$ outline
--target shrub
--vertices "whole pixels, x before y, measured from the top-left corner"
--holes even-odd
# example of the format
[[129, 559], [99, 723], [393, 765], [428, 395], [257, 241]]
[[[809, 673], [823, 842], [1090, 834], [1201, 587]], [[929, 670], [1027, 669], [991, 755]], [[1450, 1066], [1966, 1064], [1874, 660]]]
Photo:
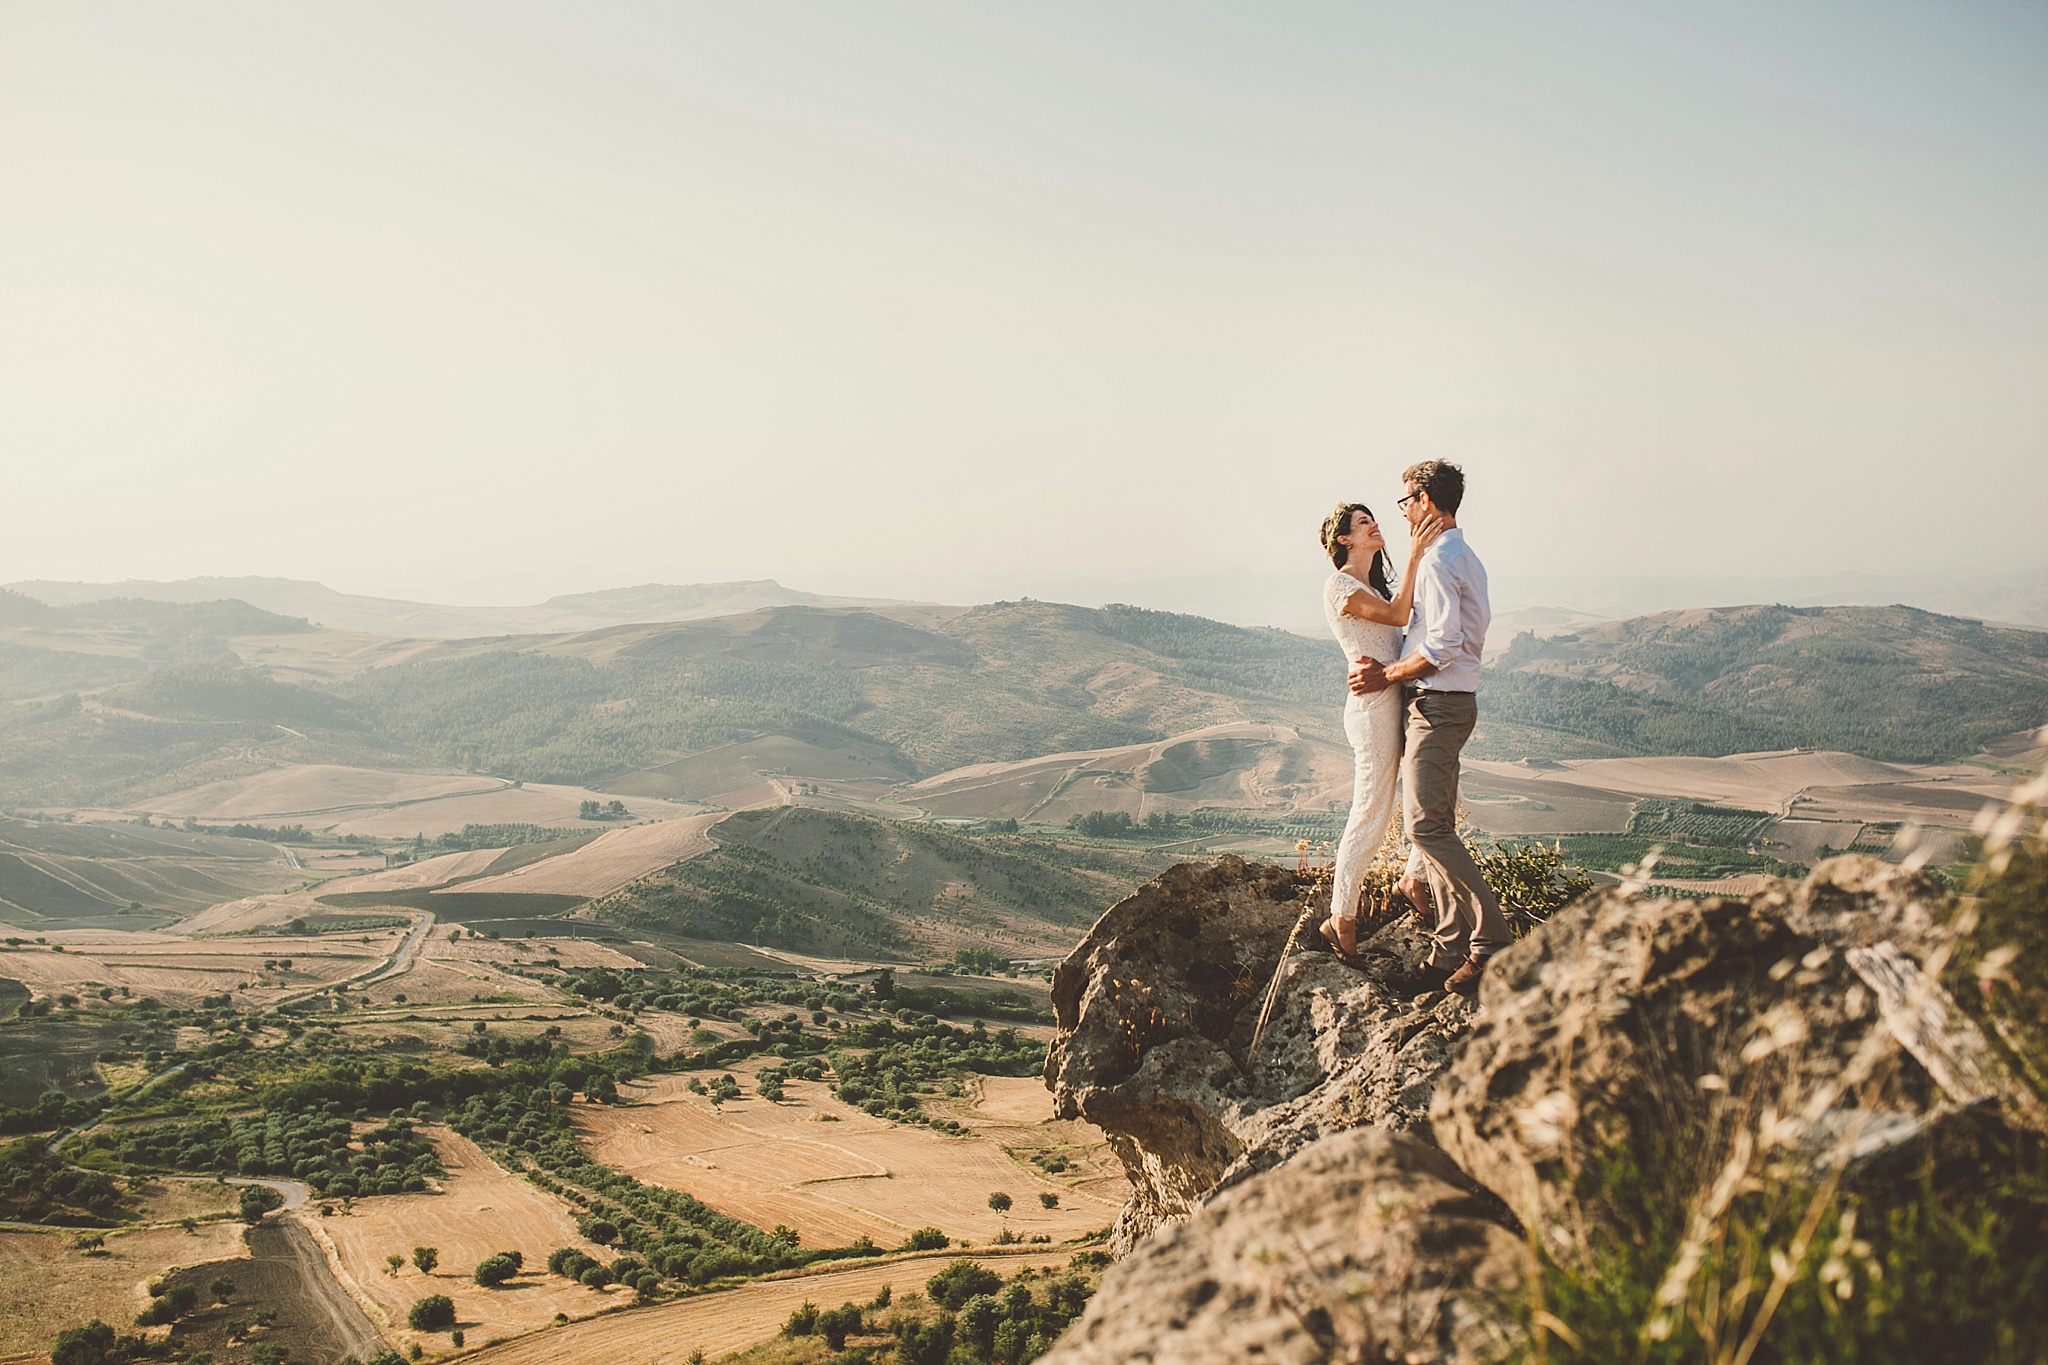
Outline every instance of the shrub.
[[479, 1286], [495, 1288], [514, 1277], [521, 1265], [509, 1254], [497, 1253], [480, 1262], [473, 1273], [473, 1280]]
[[283, 1206], [284, 1196], [268, 1186], [251, 1185], [240, 1188], [239, 1207], [242, 1220], [251, 1223], [258, 1222], [267, 1212]]
[[934, 1227], [928, 1227], [914, 1230], [906, 1241], [903, 1248], [907, 1251], [921, 1251], [942, 1250], [950, 1246], [950, 1238], [940, 1230]]
[[1059, 1208], [1060, 1197], [1057, 1193], [1041, 1192], [1038, 1197], [1042, 1208], [1049, 1210]]
[[416, 1246], [412, 1252], [412, 1262], [422, 1274], [431, 1274], [438, 1263], [438, 1250], [432, 1247]]
[[113, 1365], [138, 1358], [147, 1348], [143, 1338], [132, 1336], [119, 1336], [112, 1327], [95, 1317], [84, 1327], [67, 1329], [59, 1334], [51, 1354], [52, 1365]]
[[197, 1309], [199, 1296], [196, 1288], [187, 1285], [172, 1288], [157, 1297], [137, 1318], [138, 1325], [149, 1326], [173, 1323]]
[[863, 1323], [862, 1309], [849, 1302], [835, 1309], [819, 1314], [816, 1321], [818, 1333], [824, 1338], [828, 1347], [834, 1351], [843, 1350], [848, 1336], [861, 1330]]
[[809, 1301], [804, 1301], [790, 1316], [781, 1329], [781, 1334], [786, 1337], [799, 1337], [812, 1335], [817, 1327], [819, 1311], [816, 1305]]
[[1001, 1278], [993, 1272], [972, 1261], [962, 1261], [948, 1267], [927, 1280], [927, 1292], [933, 1301], [950, 1310], [958, 1311], [970, 1299], [978, 1295], [993, 1295], [1001, 1286]]
[[445, 1330], [453, 1327], [456, 1320], [453, 1302], [447, 1295], [435, 1294], [418, 1299], [411, 1307], [407, 1316], [407, 1323], [413, 1330], [425, 1332]]
[[263, 1342], [250, 1346], [247, 1358], [251, 1365], [285, 1365], [289, 1358], [289, 1350], [281, 1344], [270, 1342]]
[[978, 1293], [959, 1306], [958, 1327], [960, 1334], [984, 1357], [992, 1347], [995, 1330], [1001, 1315], [997, 1301], [987, 1293]]
[[954, 1343], [955, 1323], [951, 1315], [943, 1315], [932, 1321], [906, 1324], [901, 1330], [897, 1348], [897, 1356], [902, 1365], [945, 1365]]
[[595, 1260], [576, 1248], [565, 1247], [559, 1249], [550, 1255], [547, 1265], [550, 1272], [574, 1280], [579, 1280], [584, 1273], [598, 1264]]

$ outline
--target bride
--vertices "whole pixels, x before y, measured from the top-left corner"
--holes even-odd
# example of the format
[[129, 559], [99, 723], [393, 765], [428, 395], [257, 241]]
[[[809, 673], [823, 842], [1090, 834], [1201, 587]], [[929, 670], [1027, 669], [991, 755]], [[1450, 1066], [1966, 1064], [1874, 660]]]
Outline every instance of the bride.
[[[1350, 665], [1368, 657], [1387, 664], [1401, 657], [1404, 630], [1410, 618], [1417, 562], [1442, 530], [1441, 520], [1433, 517], [1415, 530], [1398, 593], [1389, 585], [1384, 538], [1371, 511], [1361, 503], [1340, 504], [1322, 526], [1322, 544], [1336, 569], [1324, 587], [1324, 614]], [[1348, 696], [1343, 723], [1355, 755], [1354, 793], [1349, 817], [1337, 851], [1330, 915], [1321, 931], [1342, 956], [1356, 954], [1358, 905], [1367, 869], [1385, 840], [1395, 809], [1395, 786], [1403, 742], [1402, 704], [1398, 687]]]

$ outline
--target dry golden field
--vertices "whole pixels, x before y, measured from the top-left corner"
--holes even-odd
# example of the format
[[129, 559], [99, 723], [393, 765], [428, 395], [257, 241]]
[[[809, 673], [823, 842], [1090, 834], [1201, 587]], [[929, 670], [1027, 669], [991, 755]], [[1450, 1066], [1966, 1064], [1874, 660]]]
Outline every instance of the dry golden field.
[[724, 814], [707, 814], [610, 830], [591, 842], [566, 853], [505, 872], [462, 884], [458, 889], [465, 894], [483, 892], [601, 896], [671, 864], [709, 851], [713, 846], [708, 831]]
[[[751, 1093], [753, 1063], [730, 1068], [742, 1080], [743, 1098], [717, 1108], [687, 1089], [687, 1076], [658, 1076], [620, 1088], [632, 1102], [618, 1106], [575, 1105], [572, 1115], [592, 1157], [648, 1181], [688, 1192], [721, 1211], [763, 1227], [789, 1225], [811, 1246], [845, 1245], [863, 1235], [884, 1246], [900, 1244], [915, 1227], [936, 1226], [956, 1240], [986, 1244], [1007, 1228], [1020, 1237], [1045, 1234], [1060, 1242], [1099, 1229], [1114, 1218], [1124, 1195], [1061, 1183], [1011, 1158], [997, 1135], [1042, 1128], [1037, 1120], [987, 1115], [988, 1133], [963, 1138], [881, 1120], [839, 1100], [821, 1082], [787, 1082], [784, 1102], [773, 1103]], [[991, 1192], [1010, 1193], [1015, 1206], [1002, 1216], [987, 1207]], [[1078, 1132], [1047, 1134], [1046, 1146], [1081, 1147]], [[1058, 1195], [1060, 1208], [1041, 1208], [1039, 1193]], [[1000, 1099], [1015, 1104], [1014, 1093], [1003, 1088]]]
[[[459, 832], [466, 824], [526, 823], [561, 827], [565, 833], [591, 833], [606, 827], [580, 820], [578, 812], [581, 802], [594, 799], [605, 803], [615, 798], [611, 794], [588, 788], [550, 784], [526, 783], [472, 795], [457, 795], [418, 804], [347, 812], [327, 827], [335, 834], [356, 834], [390, 838]], [[633, 818], [658, 821], [701, 813], [701, 807], [652, 798], [631, 796], [622, 798]]]
[[[614, 799], [608, 794], [580, 787], [551, 784], [522, 784], [470, 774], [389, 771], [320, 764], [296, 764], [208, 783], [146, 802], [150, 814], [215, 822], [244, 821], [271, 825], [298, 824], [330, 833], [401, 837], [458, 832], [465, 824], [522, 823], [563, 826], [565, 831], [590, 832], [603, 828], [578, 819], [582, 801]], [[660, 820], [693, 813], [702, 808], [645, 795], [624, 798], [634, 818]]]
[[47, 1351], [59, 1331], [98, 1318], [126, 1330], [148, 1301], [146, 1283], [172, 1269], [248, 1255], [241, 1241], [243, 1226], [238, 1222], [203, 1223], [189, 1235], [176, 1225], [106, 1234], [105, 1256], [88, 1256], [73, 1247], [71, 1234], [0, 1229], [0, 1356]]
[[1007, 1278], [1026, 1268], [1065, 1267], [1072, 1249], [1051, 1250], [983, 1249], [970, 1254], [934, 1253], [758, 1280], [731, 1289], [693, 1296], [592, 1321], [546, 1329], [470, 1356], [479, 1365], [603, 1365], [626, 1361], [636, 1365], [686, 1365], [699, 1350], [708, 1361], [770, 1339], [798, 1306], [807, 1301], [826, 1309], [847, 1301], [865, 1305], [888, 1285], [899, 1299], [921, 1289], [931, 1276], [960, 1260], [975, 1260]]
[[[327, 1217], [303, 1209], [298, 1216], [332, 1249], [343, 1285], [395, 1342], [445, 1349], [447, 1337], [413, 1333], [403, 1325], [410, 1305], [427, 1294], [443, 1293], [455, 1301], [459, 1323], [475, 1341], [526, 1331], [549, 1322], [559, 1312], [582, 1318], [632, 1296], [629, 1290], [596, 1291], [545, 1273], [546, 1257], [558, 1247], [573, 1246], [597, 1258], [615, 1254], [580, 1237], [566, 1205], [498, 1165], [475, 1144], [443, 1127], [423, 1128], [434, 1143], [448, 1174], [440, 1194], [377, 1196], [354, 1201], [348, 1213]], [[478, 1263], [496, 1251], [521, 1251], [526, 1268], [504, 1287], [494, 1290], [476, 1286], [470, 1276]], [[414, 1246], [436, 1247], [440, 1262], [430, 1276], [410, 1264]], [[396, 1253], [407, 1259], [398, 1274], [388, 1274], [386, 1256]]]
[[[382, 928], [354, 935], [264, 936], [195, 939], [107, 930], [54, 931], [44, 936], [64, 952], [26, 946], [0, 954], [0, 974], [19, 980], [41, 995], [67, 992], [86, 996], [103, 988], [126, 989], [135, 997], [152, 996], [169, 1005], [192, 1006], [201, 996], [229, 993], [240, 1007], [261, 1008], [285, 996], [316, 989], [371, 970], [394, 949], [404, 931]], [[287, 959], [292, 967], [266, 970], [263, 964]]]
[[507, 784], [502, 780], [467, 774], [406, 773], [327, 765], [288, 765], [160, 796], [147, 803], [150, 813], [175, 818], [194, 817], [204, 821], [258, 821], [272, 823], [285, 817], [306, 824], [314, 817], [363, 808], [432, 801], [456, 795], [494, 791]]
[[[1060, 823], [1077, 813], [1094, 810], [1123, 811], [1138, 819], [1153, 811], [1183, 812], [1196, 806], [1255, 807], [1277, 800], [1320, 806], [1328, 799], [1349, 799], [1349, 755], [1334, 745], [1304, 737], [1288, 727], [1237, 721], [1188, 732], [1155, 743], [1054, 754], [1015, 762], [976, 764], [942, 773], [902, 788], [897, 799], [941, 818], [1010, 817]], [[1164, 776], [1192, 746], [1238, 745], [1213, 773], [1204, 769], [1183, 783]]]

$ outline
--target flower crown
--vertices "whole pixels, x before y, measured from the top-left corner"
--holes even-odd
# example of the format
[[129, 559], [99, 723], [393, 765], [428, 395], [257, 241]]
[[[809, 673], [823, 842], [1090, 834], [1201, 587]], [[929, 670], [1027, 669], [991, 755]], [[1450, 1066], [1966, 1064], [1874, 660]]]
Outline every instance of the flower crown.
[[1338, 538], [1348, 530], [1349, 513], [1355, 504], [1340, 501], [1325, 520], [1322, 533], [1322, 544], [1327, 555], [1334, 556], [1337, 548]]

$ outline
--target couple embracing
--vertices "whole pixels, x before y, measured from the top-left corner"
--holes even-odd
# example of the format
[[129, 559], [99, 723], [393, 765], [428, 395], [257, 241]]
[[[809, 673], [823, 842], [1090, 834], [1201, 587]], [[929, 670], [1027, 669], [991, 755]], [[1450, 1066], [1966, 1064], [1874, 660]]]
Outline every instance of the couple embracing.
[[1341, 504], [1324, 524], [1321, 540], [1335, 567], [1324, 593], [1325, 615], [1351, 666], [1344, 726], [1354, 751], [1355, 779], [1352, 808], [1337, 852], [1330, 916], [1322, 931], [1340, 957], [1357, 964], [1358, 908], [1365, 877], [1392, 824], [1397, 772], [1401, 779], [1404, 818], [1413, 848], [1398, 889], [1419, 907], [1425, 895], [1435, 909], [1431, 951], [1424, 962], [1389, 979], [1392, 988], [1410, 997], [1444, 989], [1472, 997], [1489, 959], [1511, 939], [1499, 902], [1456, 832], [1460, 754], [1476, 723], [1476, 692], [1490, 611], [1485, 570], [1456, 523], [1466, 481], [1459, 466], [1432, 459], [1403, 471], [1404, 495], [1397, 503], [1412, 530], [1408, 566], [1396, 590], [1389, 580], [1385, 539], [1371, 511], [1361, 503]]

